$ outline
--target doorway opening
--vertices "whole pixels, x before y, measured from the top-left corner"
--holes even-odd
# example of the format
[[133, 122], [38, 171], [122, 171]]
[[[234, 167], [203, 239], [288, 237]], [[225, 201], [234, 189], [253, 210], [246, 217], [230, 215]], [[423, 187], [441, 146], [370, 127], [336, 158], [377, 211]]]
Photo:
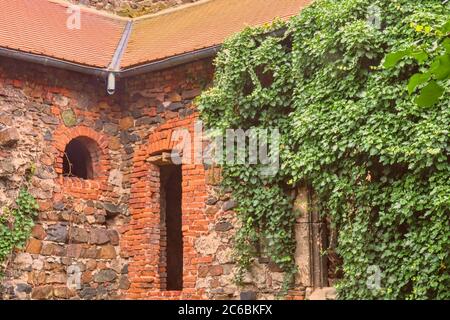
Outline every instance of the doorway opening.
[[160, 203], [161, 225], [161, 261], [163, 266], [165, 264], [166, 276], [165, 287], [162, 280], [162, 289], [172, 291], [180, 291], [183, 287], [183, 249], [182, 226], [182, 174], [181, 165], [165, 165], [160, 167]]

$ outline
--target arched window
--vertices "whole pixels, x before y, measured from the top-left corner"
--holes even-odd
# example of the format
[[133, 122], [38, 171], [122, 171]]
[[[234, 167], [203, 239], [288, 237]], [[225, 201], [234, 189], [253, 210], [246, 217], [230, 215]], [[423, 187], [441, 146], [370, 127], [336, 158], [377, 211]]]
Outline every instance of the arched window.
[[63, 158], [63, 175], [69, 177], [77, 177], [83, 179], [93, 179], [95, 175], [94, 168], [94, 162], [98, 160], [97, 152], [98, 148], [96, 142], [90, 138], [84, 137], [79, 137], [70, 141], [66, 146]]

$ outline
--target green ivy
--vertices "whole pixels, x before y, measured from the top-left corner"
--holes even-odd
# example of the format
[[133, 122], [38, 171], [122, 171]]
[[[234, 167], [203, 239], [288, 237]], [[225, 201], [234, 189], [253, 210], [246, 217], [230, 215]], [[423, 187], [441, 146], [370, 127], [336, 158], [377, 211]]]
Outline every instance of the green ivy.
[[[433, 51], [437, 53], [431, 63], [429, 68], [415, 74], [410, 79], [408, 85], [408, 90], [409, 94], [415, 92], [418, 87], [422, 86], [420, 94], [415, 101], [419, 106], [426, 107], [435, 105], [444, 93], [445, 89], [441, 83], [447, 81], [450, 76], [450, 36], [450, 19], [441, 27], [435, 30], [430, 26], [424, 26], [419, 24], [411, 23], [411, 27], [414, 27], [417, 32], [422, 32], [436, 38]], [[419, 65], [422, 65], [430, 59], [428, 54], [429, 48], [423, 49], [415, 45], [402, 51], [391, 53], [386, 57], [384, 65], [387, 68], [393, 68], [402, 58], [407, 57], [416, 59]]]
[[[292, 70], [291, 44], [288, 37], [267, 37], [267, 34], [286, 27], [285, 23], [277, 20], [274, 24], [255, 29], [248, 28], [228, 41], [216, 61], [215, 86], [202, 95], [199, 101], [199, 107], [207, 126], [224, 131], [229, 128], [241, 128], [245, 130], [252, 128], [277, 128], [284, 129], [288, 127], [279, 123], [289, 120], [280, 118], [281, 114], [288, 115], [292, 110], [292, 94], [294, 87], [294, 82], [291, 76]], [[296, 217], [292, 212], [292, 201], [286, 195], [284, 174], [266, 177], [259, 175], [260, 167], [252, 165], [236, 165], [223, 163], [223, 186], [231, 190], [238, 205], [236, 210], [242, 225], [236, 236], [236, 255], [240, 268], [237, 281], [241, 280], [244, 273], [251, 265], [255, 257], [261, 254], [261, 250], [286, 271], [285, 292], [296, 271], [293, 255], [295, 248], [294, 226]], [[268, 86], [261, 82], [258, 77], [265, 74], [271, 75], [272, 84]]]
[[[430, 30], [443, 30], [449, 18], [450, 9], [439, 0], [420, 1], [400, 0], [318, 0], [286, 24], [277, 20], [273, 25], [246, 29], [228, 40], [215, 61], [216, 71], [213, 86], [199, 97], [198, 103], [203, 119], [208, 127], [223, 130], [230, 128], [278, 128], [281, 133], [281, 170], [273, 177], [260, 177], [257, 166], [223, 164], [223, 185], [231, 189], [238, 204], [237, 212], [241, 223], [236, 239], [236, 254], [242, 272], [249, 268], [263, 242], [268, 256], [286, 271], [285, 290], [292, 282], [296, 267], [293, 258], [295, 248], [294, 229], [296, 214], [292, 209], [292, 190], [305, 182], [312, 187], [317, 197], [321, 214], [329, 216], [339, 233], [337, 250], [343, 261], [343, 278], [337, 285], [339, 299], [450, 299], [450, 203], [449, 78], [439, 77], [438, 84], [442, 91], [433, 104], [416, 103], [423, 91], [408, 89], [409, 79], [416, 74], [434, 70], [436, 58], [446, 53], [442, 35], [430, 32], [417, 32], [413, 25], [429, 26]], [[379, 9], [380, 27], [373, 25], [368, 14], [374, 6]], [[387, 53], [411, 50], [389, 66]], [[381, 272], [379, 287], [369, 285], [374, 267]], [[283, 37], [270, 32], [286, 28]]]
[[12, 208], [4, 208], [0, 216], [0, 276], [3, 272], [3, 265], [15, 248], [23, 248], [31, 233], [31, 231], [34, 225], [33, 218], [37, 216], [38, 205], [34, 197], [30, 194], [26, 188], [22, 188], [19, 192], [19, 194], [15, 202], [17, 204]]

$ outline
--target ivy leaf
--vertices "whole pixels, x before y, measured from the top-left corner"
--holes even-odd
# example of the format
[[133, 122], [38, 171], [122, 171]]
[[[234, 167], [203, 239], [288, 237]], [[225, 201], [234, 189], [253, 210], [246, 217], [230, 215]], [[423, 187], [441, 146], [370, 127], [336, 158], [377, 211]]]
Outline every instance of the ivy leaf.
[[391, 68], [398, 64], [399, 61], [405, 57], [411, 57], [417, 60], [419, 64], [421, 64], [429, 59], [428, 54], [424, 51], [423, 50], [419, 51], [412, 51], [412, 49], [406, 49], [408, 50], [404, 50], [388, 54], [385, 59], [384, 66], [387, 69]]
[[444, 88], [443, 88], [435, 82], [437, 81], [431, 81], [428, 85], [423, 88], [419, 97], [416, 98], [416, 102], [418, 106], [425, 107], [429, 107], [433, 105], [437, 102], [444, 92]]
[[450, 74], [450, 56], [448, 55], [444, 55], [437, 57], [433, 63], [432, 64], [430, 70], [435, 76], [437, 80], [443, 80], [447, 78]]
[[443, 46], [446, 50], [449, 55], [450, 53], [450, 38], [446, 38], [443, 42], [442, 44]]
[[388, 69], [393, 67], [402, 59], [406, 56], [408, 56], [411, 54], [411, 50], [409, 49], [405, 50], [391, 53], [387, 55], [386, 55], [384, 64], [383, 65], [384, 67]]
[[450, 20], [446, 22], [442, 28], [441, 31], [446, 34], [446, 33], [450, 33]]
[[416, 51], [418, 52], [413, 52], [409, 55], [415, 59], [421, 64], [427, 60], [428, 60], [428, 54], [426, 52], [422, 51]]
[[432, 73], [428, 72], [424, 74], [418, 73], [413, 75], [410, 79], [408, 85], [408, 91], [410, 95], [414, 92], [417, 87], [418, 86], [423, 84], [430, 80], [431, 76], [431, 74]]

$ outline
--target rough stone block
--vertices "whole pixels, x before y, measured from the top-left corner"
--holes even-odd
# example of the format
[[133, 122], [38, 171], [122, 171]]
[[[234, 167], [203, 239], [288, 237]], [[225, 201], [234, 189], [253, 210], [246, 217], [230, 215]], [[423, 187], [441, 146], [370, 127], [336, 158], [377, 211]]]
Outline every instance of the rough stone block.
[[89, 240], [89, 236], [88, 232], [84, 229], [80, 228], [73, 228], [71, 231], [70, 239], [75, 243], [87, 243]]
[[100, 283], [108, 282], [112, 281], [116, 279], [117, 275], [115, 271], [111, 269], [106, 269], [99, 271], [94, 277], [94, 281]]
[[47, 230], [47, 236], [46, 240], [51, 241], [59, 242], [64, 244], [67, 240], [68, 235], [67, 224], [57, 223], [57, 224], [50, 226]]
[[39, 254], [41, 250], [42, 246], [42, 242], [39, 240], [32, 238], [28, 241], [28, 243], [26, 248], [26, 252], [33, 254]]
[[116, 256], [116, 252], [114, 247], [110, 245], [105, 245], [107, 246], [102, 246], [98, 254], [98, 258], [101, 259], [114, 259]]
[[89, 242], [93, 244], [98, 244], [100, 245], [108, 243], [110, 240], [109, 236], [108, 235], [108, 231], [105, 229], [95, 229], [90, 231], [90, 240]]
[[53, 295], [53, 287], [51, 286], [44, 286], [40, 287], [35, 287], [32, 292], [32, 299], [39, 300], [43, 300], [50, 299]]
[[221, 232], [225, 232], [230, 230], [234, 228], [233, 227], [231, 223], [227, 222], [220, 222], [215, 225], [215, 230]]
[[62, 112], [61, 116], [64, 123], [67, 127], [72, 127], [76, 125], [77, 123], [77, 119], [76, 115], [72, 109], [67, 109]]
[[249, 300], [249, 301], [253, 300], [257, 300], [257, 296], [256, 292], [252, 291], [245, 291], [240, 293], [240, 300]]
[[3, 146], [12, 146], [18, 142], [20, 138], [19, 131], [15, 128], [6, 128], [0, 131], [0, 145]]

